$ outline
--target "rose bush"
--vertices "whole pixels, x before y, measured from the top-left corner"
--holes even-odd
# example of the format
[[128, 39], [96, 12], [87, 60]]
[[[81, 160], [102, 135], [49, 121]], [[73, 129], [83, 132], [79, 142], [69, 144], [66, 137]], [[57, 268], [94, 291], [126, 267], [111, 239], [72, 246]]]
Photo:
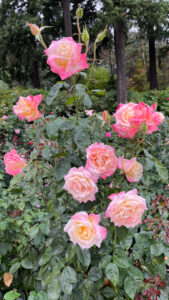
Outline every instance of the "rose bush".
[[[56, 116], [45, 110], [44, 114], [38, 111], [39, 100], [32, 96], [21, 97], [17, 105], [17, 114], [27, 127], [25, 131], [25, 143], [19, 144], [16, 137], [12, 139], [3, 146], [2, 156], [6, 155], [13, 177], [9, 186], [4, 184], [6, 175], [4, 164], [1, 169], [0, 226], [0, 297], [5, 299], [52, 300], [97, 300], [112, 299], [116, 300], [143, 299], [152, 295], [158, 295], [159, 299], [168, 299], [169, 294], [168, 283], [169, 248], [168, 239], [168, 172], [166, 167], [169, 163], [168, 150], [168, 120], [155, 111], [155, 104], [151, 107], [144, 104], [127, 103], [119, 107], [115, 114], [116, 122], [113, 126], [113, 117], [106, 112], [82, 118], [79, 115], [79, 107], [91, 108], [91, 100], [86, 87], [79, 83], [75, 84], [78, 63], [70, 67], [70, 62], [74, 62], [74, 43], [71, 42], [72, 49], [61, 49], [63, 56], [60, 62], [65, 67], [64, 72], [70, 77], [72, 68], [74, 73], [72, 82], [57, 82], [47, 97], [46, 102], [49, 106], [58, 94], [58, 89], [66, 89], [67, 106], [75, 106], [75, 115], [70, 115], [69, 118]], [[20, 160], [7, 155], [15, 148], [19, 154], [27, 157], [26, 163]], [[104, 37], [105, 31], [96, 38], [95, 45]], [[12, 116], [0, 123], [5, 126]], [[144, 111], [141, 117], [138, 106]], [[87, 53], [88, 41], [84, 41]], [[16, 123], [12, 130], [12, 135], [17, 127]], [[77, 13], [78, 22], [82, 13]], [[109, 139], [104, 135], [110, 131]], [[54, 55], [54, 63], [59, 59]], [[19, 170], [18, 174], [14, 174], [13, 170]]]

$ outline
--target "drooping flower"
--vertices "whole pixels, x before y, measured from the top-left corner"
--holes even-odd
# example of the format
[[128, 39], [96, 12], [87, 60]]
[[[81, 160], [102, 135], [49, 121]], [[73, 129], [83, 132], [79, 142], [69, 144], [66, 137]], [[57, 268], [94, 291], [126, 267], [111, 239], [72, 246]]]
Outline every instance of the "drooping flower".
[[85, 110], [86, 115], [92, 117], [90, 116], [94, 116], [93, 115], [94, 110]]
[[85, 212], [79, 212], [75, 214], [74, 214], [68, 222], [64, 228], [64, 231], [68, 233], [70, 239], [74, 244], [78, 244], [81, 248], [85, 249], [86, 248], [90, 248], [94, 245], [95, 245], [100, 248], [100, 246], [102, 242], [106, 237], [107, 236], [107, 232], [106, 228], [102, 227], [103, 226], [98, 225], [100, 220], [100, 215], [92, 214], [89, 215]]
[[65, 183], [64, 187], [63, 188], [69, 192], [72, 196], [73, 198], [81, 203], [82, 202], [86, 203], [88, 201], [94, 201], [95, 199], [95, 195], [98, 191], [98, 189], [96, 185], [96, 178], [87, 170], [83, 167], [77, 168], [73, 167], [75, 168], [71, 168], [67, 175], [64, 177]]
[[47, 63], [51, 68], [51, 71], [58, 74], [61, 78], [63, 80], [78, 72], [79, 72], [84, 69], [88, 68], [86, 56], [86, 54], [81, 54], [82, 47], [82, 43], [77, 43], [71, 38], [73, 37], [65, 37], [57, 41], [52, 41], [51, 46], [50, 44], [49, 48], [44, 51], [47, 56], [48, 56]]
[[143, 167], [141, 163], [137, 162], [136, 157], [133, 158], [129, 160], [122, 157], [121, 157], [119, 158], [118, 159], [118, 168], [123, 170], [128, 180], [128, 181], [133, 182], [137, 182], [141, 179], [143, 172]]
[[145, 199], [137, 195], [137, 190], [135, 189], [125, 193], [126, 192], [121, 192], [117, 194], [111, 194], [108, 198], [112, 200], [109, 205], [107, 209], [105, 214], [105, 218], [110, 218], [112, 222], [114, 222], [115, 226], [124, 226], [128, 228], [132, 227], [133, 228], [139, 224], [141, 224], [141, 219], [143, 214], [146, 209], [147, 211], [146, 203]]
[[116, 171], [117, 167], [117, 159], [114, 148], [108, 145], [106, 145], [102, 143], [95, 142], [95, 143], [91, 145], [86, 149], [87, 156], [86, 169], [90, 171], [89, 172], [95, 176], [105, 179], [109, 176], [110, 176]]
[[39, 95], [33, 96], [29, 95], [28, 97], [20, 97], [18, 102], [17, 103], [13, 108], [14, 113], [18, 116], [20, 120], [26, 119], [29, 122], [33, 121], [41, 117], [41, 113], [38, 110], [38, 106], [41, 102], [42, 100], [42, 96], [40, 93]]
[[6, 153], [4, 157], [4, 161], [6, 173], [7, 173], [14, 176], [23, 172], [23, 168], [28, 165], [24, 162], [24, 161], [19, 155], [16, 151], [15, 149], [11, 149], [10, 152]]

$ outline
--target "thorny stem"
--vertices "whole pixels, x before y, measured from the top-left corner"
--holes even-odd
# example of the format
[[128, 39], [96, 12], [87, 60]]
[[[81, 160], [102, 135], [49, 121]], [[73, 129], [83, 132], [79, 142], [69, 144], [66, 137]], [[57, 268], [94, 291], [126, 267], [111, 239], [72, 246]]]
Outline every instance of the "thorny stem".
[[80, 27], [79, 18], [77, 18], [77, 22], [78, 36], [78, 40], [80, 44], [81, 38], [81, 32]]

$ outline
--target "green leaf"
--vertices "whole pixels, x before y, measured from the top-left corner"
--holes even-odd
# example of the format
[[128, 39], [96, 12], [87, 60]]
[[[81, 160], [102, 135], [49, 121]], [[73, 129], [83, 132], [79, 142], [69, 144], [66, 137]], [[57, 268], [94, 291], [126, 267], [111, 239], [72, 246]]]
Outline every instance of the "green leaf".
[[4, 296], [4, 299], [7, 300], [15, 300], [16, 299], [21, 295], [15, 291], [11, 291], [7, 292]]
[[4, 231], [6, 228], [6, 223], [2, 221], [1, 223], [0, 221], [0, 231]]
[[78, 245], [76, 246], [77, 256], [80, 262], [83, 266], [88, 267], [90, 265], [91, 259], [90, 253], [89, 250], [85, 249], [86, 250], [82, 250]]
[[99, 268], [106, 269], [107, 265], [111, 262], [112, 258], [112, 256], [110, 255], [106, 255], [102, 257], [100, 263], [99, 264]]
[[88, 276], [90, 280], [95, 282], [96, 281], [100, 279], [102, 275], [102, 272], [96, 267], [92, 267], [89, 272], [88, 275]]
[[77, 277], [76, 273], [74, 269], [68, 266], [69, 267], [65, 267], [63, 270], [62, 274], [62, 278], [64, 278], [64, 280], [70, 283], [76, 283], [77, 281]]
[[55, 279], [55, 280], [51, 282], [48, 286], [47, 292], [48, 298], [48, 300], [58, 300], [60, 295], [61, 290], [60, 288], [60, 284], [58, 280], [59, 279]]
[[14, 263], [11, 267], [9, 271], [9, 273], [14, 273], [19, 269], [20, 265], [20, 264], [21, 263], [18, 262]]
[[127, 295], [132, 299], [134, 299], [134, 297], [136, 293], [137, 288], [137, 284], [136, 283], [132, 277], [127, 276], [125, 279], [124, 284], [124, 289]]
[[29, 232], [30, 235], [31, 240], [32, 239], [35, 238], [36, 234], [37, 235], [39, 231], [39, 225], [38, 224], [34, 225], [30, 230], [30, 234]]
[[162, 182], [167, 183], [168, 183], [168, 172], [167, 168], [162, 165], [158, 160], [154, 159], [155, 163], [155, 166], [159, 176]]
[[60, 89], [64, 87], [67, 88], [70, 86], [65, 82], [56, 82], [58, 83], [53, 86], [52, 87], [50, 90], [49, 94], [47, 95], [46, 100], [47, 105], [50, 105], [56, 97], [57, 96]]
[[67, 106], [69, 106], [73, 104], [75, 100], [75, 99], [78, 100], [78, 96], [77, 98], [76, 96], [74, 100], [74, 97], [69, 97], [66, 103]]
[[141, 270], [136, 267], [133, 266], [129, 268], [128, 272], [129, 276], [133, 277], [135, 280], [141, 280], [141, 282], [144, 278], [143, 273], [140, 271]]
[[118, 268], [116, 264], [111, 263], [107, 265], [106, 270], [106, 275], [108, 279], [112, 282], [115, 287], [118, 281], [119, 276], [119, 272]]
[[58, 181], [59, 181], [64, 178], [64, 177], [68, 172], [70, 170], [71, 166], [70, 162], [65, 158], [66, 159], [62, 159], [57, 163], [55, 168], [54, 171], [55, 172], [54, 175], [57, 180]]
[[22, 267], [26, 269], [33, 269], [34, 266], [33, 265], [29, 258], [30, 257], [25, 257], [21, 262]]
[[90, 108], [92, 106], [92, 102], [91, 99], [88, 94], [85, 94], [83, 101], [83, 104], [88, 107]]
[[115, 256], [114, 258], [114, 262], [118, 267], [123, 268], [128, 268], [131, 264], [128, 257], [126, 256], [122, 257], [124, 256]]
[[155, 243], [151, 245], [150, 249], [152, 256], [158, 256], [164, 253], [165, 249], [163, 244], [159, 242], [155, 242]]
[[72, 244], [70, 244], [67, 249], [65, 254], [65, 258], [67, 263], [71, 261], [74, 257], [76, 254], [76, 247]]
[[44, 253], [40, 258], [39, 262], [39, 266], [43, 266], [44, 265], [48, 262], [49, 262], [51, 258], [53, 255], [52, 253]]
[[106, 94], [106, 90], [105, 89], [103, 90], [96, 89], [92, 90], [92, 92], [93, 93], [99, 96], [104, 96]]

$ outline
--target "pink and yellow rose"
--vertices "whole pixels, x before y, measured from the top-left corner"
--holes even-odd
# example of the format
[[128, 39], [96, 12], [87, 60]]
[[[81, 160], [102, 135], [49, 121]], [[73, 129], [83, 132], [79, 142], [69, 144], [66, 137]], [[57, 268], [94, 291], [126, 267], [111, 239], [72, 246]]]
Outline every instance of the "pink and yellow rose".
[[149, 107], [144, 103], [141, 102], [137, 104], [130, 102], [131, 103], [124, 104], [120, 104], [117, 109], [116, 113], [114, 115], [116, 122], [112, 127], [114, 131], [118, 133], [120, 137], [129, 138], [133, 138], [138, 131], [142, 130], [142, 126], [145, 125], [145, 132], [147, 135], [152, 133], [153, 132], [158, 130], [158, 126], [157, 125], [161, 124], [164, 120], [164, 115], [161, 113], [155, 111], [156, 105], [156, 103], [155, 103]]
[[28, 165], [24, 162], [24, 161], [18, 154], [15, 149], [11, 149], [10, 152], [6, 153], [4, 157], [4, 161], [6, 173], [7, 173], [14, 176], [23, 172], [23, 168]]
[[143, 167], [141, 163], [137, 162], [136, 157], [133, 158], [129, 160], [122, 157], [121, 156], [118, 160], [118, 168], [124, 171], [125, 174], [129, 182], [138, 182], [141, 178], [143, 174]]
[[64, 231], [68, 233], [70, 239], [74, 244], [78, 244], [81, 248], [85, 249], [86, 248], [90, 248], [94, 245], [95, 245], [100, 248], [100, 246], [102, 242], [106, 237], [107, 236], [107, 232], [106, 228], [102, 227], [103, 226], [98, 225], [100, 221], [100, 215], [92, 214], [89, 215], [85, 212], [79, 212], [75, 214], [74, 214], [68, 222], [64, 228]]
[[125, 193], [126, 192], [121, 192], [117, 194], [111, 194], [108, 198], [113, 201], [111, 201], [107, 209], [105, 214], [105, 218], [110, 218], [112, 222], [114, 222], [115, 226], [124, 226], [128, 228], [132, 227], [133, 228], [139, 224], [141, 224], [141, 219], [143, 214], [146, 209], [147, 211], [146, 203], [145, 199], [137, 195], [137, 190], [135, 189]]
[[105, 179], [109, 176], [110, 176], [116, 171], [117, 167], [117, 159], [114, 148], [108, 145], [106, 145], [102, 143], [95, 142], [95, 143], [91, 145], [86, 149], [87, 157], [86, 168], [89, 172], [95, 176]]
[[14, 113], [18, 116], [20, 120], [26, 119], [29, 122], [33, 121], [41, 117], [41, 113], [38, 110], [38, 106], [41, 102], [42, 100], [42, 96], [40, 93], [39, 95], [33, 96], [29, 95], [28, 97], [20, 97], [18, 102], [17, 103], [13, 108]]
[[77, 43], [71, 38], [73, 37], [65, 37], [60, 40], [56, 41], [52, 41], [51, 46], [50, 44], [49, 48], [44, 51], [47, 56], [48, 56], [47, 63], [51, 68], [51, 71], [58, 74], [61, 78], [63, 80], [78, 72], [79, 72], [84, 69], [88, 68], [86, 56], [86, 54], [81, 54], [82, 47], [82, 43]]
[[96, 178], [87, 170], [83, 167], [77, 168], [73, 167], [75, 168], [71, 168], [67, 175], [64, 177], [65, 183], [64, 187], [63, 188], [69, 192], [72, 196], [73, 198], [81, 203], [82, 202], [86, 203], [88, 201], [94, 201], [95, 199], [95, 195], [98, 191], [98, 189], [96, 185]]

